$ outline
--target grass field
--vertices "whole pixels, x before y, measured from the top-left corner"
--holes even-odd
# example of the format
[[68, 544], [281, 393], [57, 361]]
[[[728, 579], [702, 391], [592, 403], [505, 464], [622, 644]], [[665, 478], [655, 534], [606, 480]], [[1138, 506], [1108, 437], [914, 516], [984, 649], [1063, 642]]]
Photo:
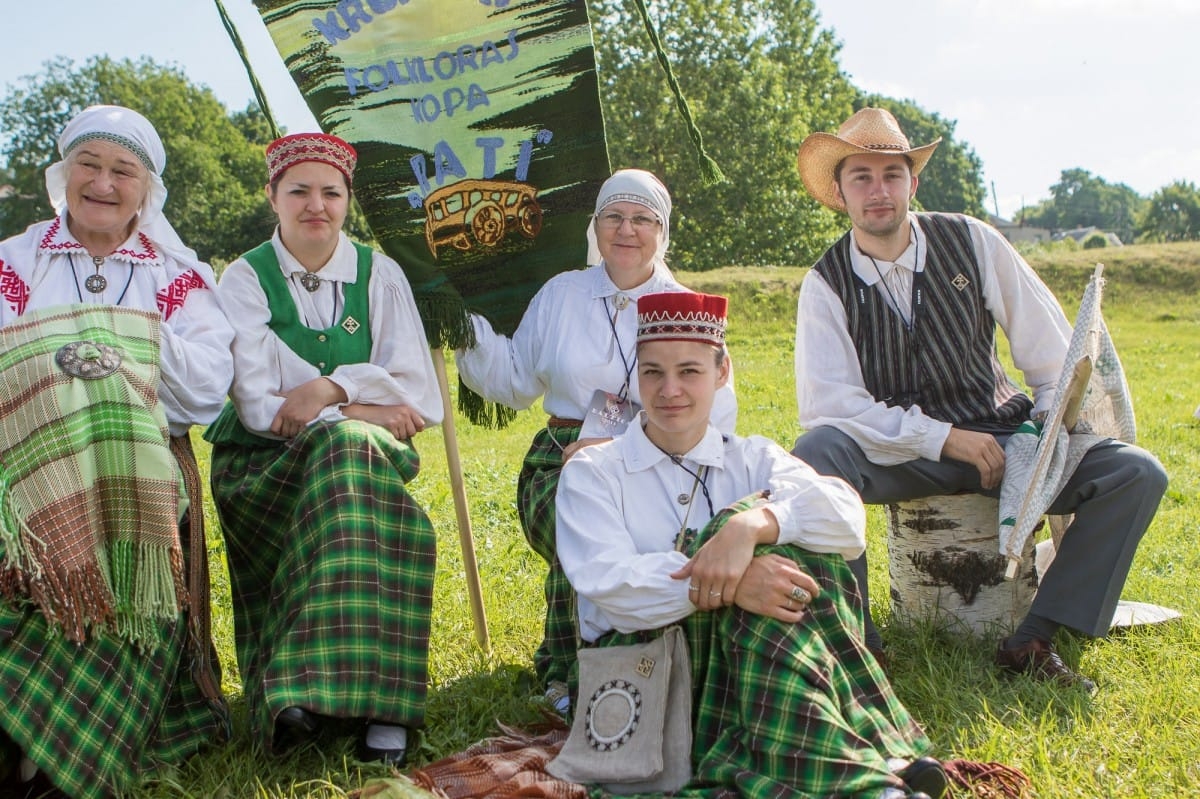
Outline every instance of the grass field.
[[[892, 656], [891, 674], [898, 694], [930, 732], [939, 756], [1002, 761], [1029, 774], [1037, 797], [1174, 797], [1200, 794], [1200, 547], [1195, 543], [1200, 526], [1200, 422], [1191, 416], [1200, 399], [1200, 245], [1163, 245], [1058, 254], [1052, 260], [1031, 256], [1072, 319], [1096, 259], [1106, 262], [1105, 316], [1132, 385], [1141, 444], [1159, 456], [1172, 477], [1168, 493], [1136, 559], [1123, 596], [1178, 609], [1184, 621], [1092, 640], [1064, 636], [1059, 642], [1065, 658], [1101, 684], [1095, 698], [1003, 677], [990, 665], [994, 641], [890, 626], [883, 516], [871, 508], [872, 598]], [[442, 437], [438, 430], [420, 434], [423, 470], [411, 488], [434, 519], [440, 542], [431, 654], [433, 679], [426, 732], [415, 762], [427, 762], [495, 733], [497, 722], [528, 725], [540, 718], [542, 706], [529, 666], [540, 633], [542, 564], [521, 537], [514, 504], [516, 474], [529, 440], [545, 418], [539, 408], [522, 413], [506, 431], [489, 431], [459, 421], [457, 433], [490, 634], [490, 650], [480, 649], [473, 629]], [[209, 506], [216, 634], [235, 715], [235, 739], [144, 786], [137, 797], [339, 797], [388, 770], [353, 762], [351, 740], [332, 736], [279, 760], [256, 754], [246, 736], [244, 708], [239, 704], [228, 588], [218, 527]], [[739, 432], [765, 434], [789, 448], [797, 434], [792, 363], [796, 292], [804, 269], [783, 267], [723, 270], [679, 277], [690, 286], [731, 296], [729, 340], [740, 405]]]

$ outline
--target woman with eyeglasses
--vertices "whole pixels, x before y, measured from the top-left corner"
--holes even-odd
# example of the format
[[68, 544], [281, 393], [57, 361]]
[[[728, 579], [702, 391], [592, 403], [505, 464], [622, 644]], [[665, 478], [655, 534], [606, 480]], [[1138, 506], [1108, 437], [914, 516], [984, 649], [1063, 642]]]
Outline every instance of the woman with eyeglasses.
[[[580, 448], [619, 436], [642, 405], [636, 379], [637, 299], [645, 294], [688, 290], [675, 279], [666, 263], [672, 202], [662, 181], [643, 169], [621, 169], [601, 185], [588, 234], [600, 256], [600, 264], [555, 275], [535, 294], [512, 338], [497, 334], [483, 317], [472, 316], [477, 346], [456, 352], [456, 364], [463, 383], [486, 399], [521, 411], [541, 396], [548, 418], [546, 425], [535, 434], [518, 479], [518, 510], [526, 540], [550, 567], [545, 581], [546, 614], [543, 639], [535, 655], [535, 669], [548, 697], [562, 713], [568, 709], [567, 679], [576, 653], [576, 629], [571, 588], [557, 560], [555, 544], [555, 494], [562, 465]], [[710, 419], [722, 433], [733, 433], [736, 421], [736, 401], [731, 382], [718, 392]]]

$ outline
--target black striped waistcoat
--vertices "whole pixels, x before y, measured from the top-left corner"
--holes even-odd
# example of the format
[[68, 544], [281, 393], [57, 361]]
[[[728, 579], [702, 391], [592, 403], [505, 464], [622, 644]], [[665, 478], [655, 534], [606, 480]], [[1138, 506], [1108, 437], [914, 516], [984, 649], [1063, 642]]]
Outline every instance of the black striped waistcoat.
[[877, 400], [907, 408], [915, 404], [929, 417], [963, 427], [988, 430], [1014, 428], [1028, 418], [1033, 403], [1015, 386], [1002, 367], [995, 351], [995, 320], [984, 305], [979, 267], [967, 224], [960, 215], [924, 213], [915, 215], [925, 237], [927, 249], [923, 274], [914, 276], [912, 329], [887, 304], [877, 288], [867, 285], [853, 273], [850, 256], [851, 239], [849, 232], [824, 254], [814, 268], [840, 298], [845, 308], [850, 335], [856, 347], [866, 388]]

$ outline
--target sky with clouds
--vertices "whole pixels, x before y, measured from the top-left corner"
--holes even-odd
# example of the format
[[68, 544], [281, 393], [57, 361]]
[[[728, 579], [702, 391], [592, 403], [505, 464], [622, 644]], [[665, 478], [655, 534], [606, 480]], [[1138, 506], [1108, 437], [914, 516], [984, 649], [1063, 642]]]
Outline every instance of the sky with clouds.
[[[955, 138], [968, 144], [983, 161], [989, 208], [1009, 217], [1022, 205], [1044, 200], [1064, 169], [1083, 168], [1109, 182], [1126, 184], [1145, 197], [1177, 179], [1200, 183], [1200, 2], [1185, 0], [815, 0], [821, 21], [841, 41], [840, 64], [856, 85], [867, 91], [909, 100], [956, 123]], [[243, 109], [252, 96], [248, 78], [212, 3], [201, 0], [124, 0], [120, 3], [98, 3], [93, 0], [59, 0], [52, 4], [22, 4], [18, 16], [52, 14], [54, 20], [34, 19], [29, 26], [10, 26], [0, 69], [0, 88], [19, 83], [22, 76], [43, 72], [46, 60], [62, 55], [81, 63], [92, 55], [107, 54], [115, 58], [149, 56], [157, 62], [178, 65], [193, 82], [209, 86], [229, 109]], [[277, 119], [291, 131], [315, 129], [315, 121], [288, 76], [250, 0], [222, 0], [246, 45]]]

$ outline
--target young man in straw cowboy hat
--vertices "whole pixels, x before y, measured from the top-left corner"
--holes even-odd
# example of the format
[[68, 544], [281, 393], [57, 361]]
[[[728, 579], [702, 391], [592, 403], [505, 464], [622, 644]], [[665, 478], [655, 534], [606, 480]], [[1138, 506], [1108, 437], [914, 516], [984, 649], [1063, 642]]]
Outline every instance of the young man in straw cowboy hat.
[[[913, 148], [889, 111], [866, 107], [847, 120], [836, 134], [813, 133], [798, 151], [798, 169], [807, 189], [820, 203], [849, 215], [852, 229], [824, 253], [804, 280], [799, 296], [795, 356], [799, 420], [805, 430], [792, 451], [819, 471], [847, 479], [870, 505], [969, 491], [998, 497], [1005, 468], [1005, 441], [1021, 423], [1050, 409], [1072, 328], [1047, 286], [993, 227], [963, 215], [911, 212], [920, 174], [940, 141]], [[996, 663], [1004, 669], [1093, 691], [1094, 684], [1069, 668], [1054, 650], [1052, 639], [1063, 625], [1093, 637], [1106, 634], [1138, 543], [1153, 518], [1168, 479], [1159, 462], [1146, 450], [1109, 440], [1089, 451], [1048, 512], [1075, 516], [1023, 622], [997, 649]], [[997, 323], [1008, 337], [1014, 362], [1034, 394], [1030, 399], [1007, 378], [994, 353]], [[883, 646], [867, 605], [867, 646], [881, 652]], [[865, 556], [851, 563], [865, 597], [867, 567]]]

